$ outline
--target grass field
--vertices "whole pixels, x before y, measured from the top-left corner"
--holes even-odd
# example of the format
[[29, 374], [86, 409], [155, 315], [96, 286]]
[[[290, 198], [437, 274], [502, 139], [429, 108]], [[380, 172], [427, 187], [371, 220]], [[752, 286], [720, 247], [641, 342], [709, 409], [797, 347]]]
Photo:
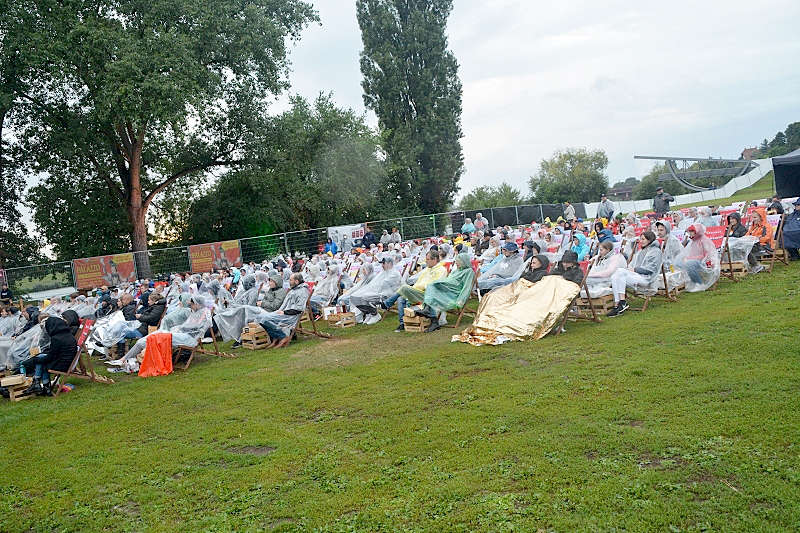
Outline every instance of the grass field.
[[683, 295], [678, 303], [657, 303], [644, 314], [633, 313], [598, 324], [568, 324], [566, 334], [533, 342], [478, 348], [449, 342], [452, 329], [429, 334], [393, 333], [394, 320], [335, 332], [334, 340], [302, 340], [281, 351], [240, 352], [233, 361], [203, 357], [189, 371], [147, 380], [128, 376], [113, 386], [79, 383], [74, 391], [56, 399], [35, 399], [0, 405], [0, 452], [4, 458], [0, 476], [0, 531], [513, 531], [795, 531], [800, 529], [800, 349], [797, 344], [800, 268], [794, 263], [734, 284], [723, 280], [715, 292]]

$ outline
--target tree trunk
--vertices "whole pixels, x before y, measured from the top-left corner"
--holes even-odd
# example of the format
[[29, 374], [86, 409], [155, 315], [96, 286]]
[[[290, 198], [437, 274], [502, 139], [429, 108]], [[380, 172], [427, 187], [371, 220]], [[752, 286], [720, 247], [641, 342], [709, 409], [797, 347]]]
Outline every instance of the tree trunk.
[[128, 214], [132, 229], [131, 238], [138, 278], [152, 278], [152, 273], [147, 250], [147, 234], [146, 217], [147, 205], [144, 204], [141, 183], [141, 143], [135, 141], [129, 163], [129, 179], [130, 187], [127, 202]]

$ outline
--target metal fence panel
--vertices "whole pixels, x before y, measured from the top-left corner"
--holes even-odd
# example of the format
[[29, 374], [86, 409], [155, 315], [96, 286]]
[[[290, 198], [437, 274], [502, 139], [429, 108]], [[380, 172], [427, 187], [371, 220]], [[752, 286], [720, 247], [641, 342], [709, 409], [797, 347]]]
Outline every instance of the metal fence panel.
[[72, 262], [68, 261], [5, 269], [7, 280], [11, 291], [18, 297], [38, 292], [69, 288], [74, 287], [74, 279], [72, 269]]
[[242, 262], [247, 263], [253, 262], [260, 263], [273, 258], [280, 254], [286, 254], [285, 243], [282, 234], [273, 235], [240, 239], [240, 245], [242, 256]]
[[500, 207], [498, 208], [492, 208], [492, 212], [494, 223], [494, 227], [509, 225], [518, 225], [516, 210], [514, 207]]

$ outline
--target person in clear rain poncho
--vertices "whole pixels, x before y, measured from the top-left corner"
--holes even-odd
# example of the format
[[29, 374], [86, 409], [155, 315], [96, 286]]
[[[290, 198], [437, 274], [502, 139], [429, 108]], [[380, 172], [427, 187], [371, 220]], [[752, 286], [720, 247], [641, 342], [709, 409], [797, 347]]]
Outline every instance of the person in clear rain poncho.
[[304, 281], [302, 274], [296, 272], [289, 277], [290, 288], [279, 310], [270, 313], [262, 312], [256, 320], [268, 334], [271, 340], [270, 348], [275, 347], [279, 348], [288, 345], [291, 340], [290, 332], [297, 324], [306, 308], [309, 298], [308, 286]]
[[718, 281], [720, 273], [719, 255], [713, 242], [705, 234], [705, 227], [699, 223], [695, 223], [687, 228], [686, 233], [689, 241], [674, 265], [684, 272], [684, 277], [686, 281], [686, 291], [691, 292], [698, 292], [706, 290]]
[[[210, 312], [203, 297], [199, 295], [190, 295], [189, 300], [189, 313], [184, 321], [171, 327], [167, 332], [171, 334], [171, 344], [173, 348], [180, 346], [195, 347], [199, 342], [203, 335], [211, 325], [211, 317]], [[117, 367], [123, 372], [136, 372], [141, 362], [149, 335], [138, 340], [131, 349], [120, 359], [106, 363]], [[158, 334], [166, 331], [159, 331]]]
[[374, 263], [366, 263], [361, 265], [358, 272], [358, 281], [355, 282], [352, 287], [342, 294], [336, 303], [339, 304], [350, 307], [352, 305], [351, 300], [352, 295], [368, 285], [375, 275]]
[[483, 274], [478, 280], [478, 288], [483, 293], [495, 288], [509, 284], [519, 278], [524, 268], [523, 260], [517, 244], [509, 242], [502, 247], [502, 258]]
[[339, 292], [340, 268], [338, 264], [332, 263], [328, 267], [326, 277], [315, 285], [313, 293], [311, 297], [311, 305], [313, 312], [317, 315], [321, 314], [323, 308], [331, 304], [336, 298]]
[[268, 287], [264, 292], [259, 306], [266, 311], [271, 312], [278, 310], [286, 295], [287, 291], [283, 286], [283, 282], [281, 274], [275, 270], [270, 270], [268, 273]]
[[[612, 241], [605, 241], [599, 244], [598, 251], [593, 260], [594, 262], [586, 278], [586, 283], [591, 297], [596, 298], [607, 294], [611, 294], [611, 276], [619, 269], [623, 269], [627, 267], [627, 261], [624, 255], [620, 253], [615, 253]], [[586, 291], [582, 289], [583, 295], [586, 295]]]
[[267, 281], [267, 272], [260, 271], [254, 276], [249, 274], [243, 278], [243, 284], [233, 302], [225, 309], [218, 309], [212, 319], [224, 341], [234, 340], [238, 343], [245, 325], [261, 312], [261, 308], [256, 307], [260, 290]]
[[354, 310], [356, 321], [370, 325], [378, 322], [381, 318], [377, 310], [376, 306], [393, 295], [402, 283], [401, 274], [394, 268], [395, 264], [392, 258], [384, 258], [379, 262], [382, 270], [372, 277], [368, 283], [350, 293], [350, 304]]
[[430, 317], [432, 322], [425, 332], [433, 332], [441, 327], [437, 318], [444, 311], [461, 308], [469, 298], [475, 277], [469, 255], [464, 252], [455, 257], [455, 266], [447, 277], [431, 282], [425, 290], [422, 309], [415, 314]]
[[648, 230], [642, 233], [640, 240], [641, 248], [634, 255], [629, 267], [617, 269], [611, 277], [612, 290], [616, 306], [606, 316], [613, 317], [619, 316], [629, 308], [626, 299], [626, 287], [649, 287], [653, 285], [661, 271], [662, 261], [662, 251], [654, 233]]

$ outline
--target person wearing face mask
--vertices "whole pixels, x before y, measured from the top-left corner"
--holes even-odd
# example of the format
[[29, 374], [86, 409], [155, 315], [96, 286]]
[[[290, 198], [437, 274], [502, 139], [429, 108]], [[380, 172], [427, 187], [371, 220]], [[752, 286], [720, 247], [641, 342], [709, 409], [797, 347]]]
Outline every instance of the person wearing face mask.
[[629, 307], [626, 300], [626, 288], [638, 285], [650, 285], [656, 278], [661, 269], [663, 257], [661, 249], [654, 233], [648, 230], [642, 233], [640, 237], [640, 250], [635, 253], [629, 267], [616, 270], [611, 277], [612, 290], [616, 307], [606, 314], [610, 317], [615, 317], [624, 313]]

